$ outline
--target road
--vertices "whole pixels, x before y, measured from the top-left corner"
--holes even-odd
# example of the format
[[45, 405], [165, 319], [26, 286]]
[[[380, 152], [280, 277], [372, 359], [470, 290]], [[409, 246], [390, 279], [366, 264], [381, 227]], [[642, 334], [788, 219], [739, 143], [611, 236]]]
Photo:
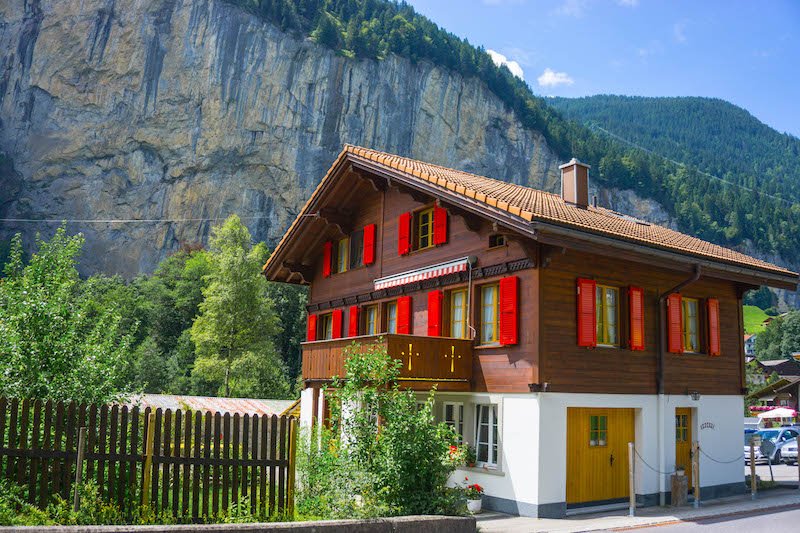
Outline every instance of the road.
[[[777, 464], [772, 466], [773, 473], [775, 481], [779, 483], [792, 483], [796, 484], [798, 481], [798, 467], [794, 465]], [[757, 476], [763, 481], [771, 481], [769, 466], [765, 464], [757, 464], [756, 469]], [[750, 472], [749, 466], [745, 466], [744, 470], [745, 476], [749, 476]]]
[[774, 511], [760, 511], [753, 514], [710, 518], [670, 525], [657, 526], [646, 528], [637, 528], [637, 532], [649, 531], [655, 533], [684, 533], [698, 531], [705, 533], [723, 533], [734, 532], [739, 533], [749, 531], [769, 531], [784, 532], [797, 531], [800, 523], [800, 507], [786, 510]]

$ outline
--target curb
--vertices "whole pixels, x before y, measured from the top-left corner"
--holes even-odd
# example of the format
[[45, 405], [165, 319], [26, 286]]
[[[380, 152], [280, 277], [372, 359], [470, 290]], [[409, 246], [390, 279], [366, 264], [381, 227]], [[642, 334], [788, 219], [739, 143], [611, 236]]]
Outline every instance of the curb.
[[696, 521], [700, 521], [706, 519], [730, 517], [735, 516], [742, 516], [781, 510], [800, 509], [800, 503], [791, 503], [789, 504], [777, 505], [773, 506], [753, 509], [745, 511], [738, 511], [707, 515], [684, 519], [673, 519], [660, 522], [656, 522], [631, 526], [625, 526], [609, 529], [607, 531], [629, 531], [647, 528], [664, 526]]

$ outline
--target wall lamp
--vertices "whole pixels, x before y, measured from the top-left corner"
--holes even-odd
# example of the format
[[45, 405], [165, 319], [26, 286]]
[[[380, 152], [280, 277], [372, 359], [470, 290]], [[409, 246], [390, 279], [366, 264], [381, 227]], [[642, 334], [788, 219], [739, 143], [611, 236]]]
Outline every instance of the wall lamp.
[[700, 394], [698, 391], [688, 391], [688, 394], [690, 398], [694, 401], [698, 401], [699, 400], [701, 395]]

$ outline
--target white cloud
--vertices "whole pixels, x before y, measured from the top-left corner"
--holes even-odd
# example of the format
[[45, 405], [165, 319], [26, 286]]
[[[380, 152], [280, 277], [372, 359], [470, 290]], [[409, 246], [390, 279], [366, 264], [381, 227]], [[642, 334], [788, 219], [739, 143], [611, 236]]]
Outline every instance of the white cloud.
[[537, 79], [539, 85], [543, 87], [555, 87], [561, 85], [573, 85], [574, 81], [566, 72], [556, 72], [549, 68], [546, 68], [542, 74]]
[[587, 0], [564, 0], [562, 4], [553, 10], [553, 14], [573, 17], [582, 17], [585, 11], [587, 4]]
[[687, 42], [686, 27], [687, 23], [684, 21], [673, 24], [673, 36], [675, 41], [679, 43], [683, 43]]
[[524, 79], [524, 72], [520, 65], [517, 61], [510, 60], [504, 55], [491, 49], [487, 49], [487, 52], [491, 57], [496, 66], [500, 66], [505, 65], [509, 69], [512, 74], [521, 79]]

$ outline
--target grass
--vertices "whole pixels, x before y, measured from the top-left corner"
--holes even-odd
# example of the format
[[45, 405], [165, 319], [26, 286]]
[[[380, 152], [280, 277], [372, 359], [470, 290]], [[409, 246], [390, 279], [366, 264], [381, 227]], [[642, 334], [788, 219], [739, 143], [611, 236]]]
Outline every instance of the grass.
[[755, 334], [764, 331], [765, 327], [762, 323], [768, 316], [763, 310], [755, 306], [748, 305], [744, 305], [743, 308], [744, 328], [746, 333], [751, 334]]

